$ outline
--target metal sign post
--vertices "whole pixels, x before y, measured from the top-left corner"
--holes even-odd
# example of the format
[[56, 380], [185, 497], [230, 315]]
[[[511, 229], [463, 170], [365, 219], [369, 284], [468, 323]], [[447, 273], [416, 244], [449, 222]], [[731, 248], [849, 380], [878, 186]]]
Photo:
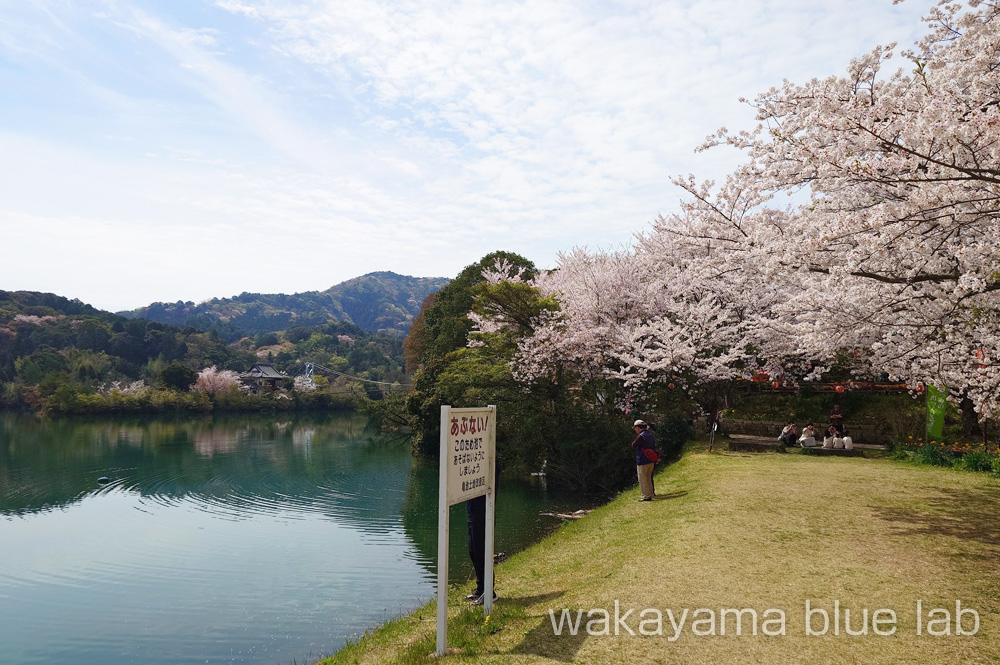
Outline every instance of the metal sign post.
[[436, 655], [445, 655], [447, 639], [448, 569], [450, 506], [480, 496], [486, 495], [486, 523], [484, 581], [484, 609], [487, 615], [492, 610], [494, 522], [495, 434], [496, 407], [492, 405], [484, 408], [454, 408], [443, 404], [441, 408], [441, 426], [439, 482], [438, 546], [437, 623]]

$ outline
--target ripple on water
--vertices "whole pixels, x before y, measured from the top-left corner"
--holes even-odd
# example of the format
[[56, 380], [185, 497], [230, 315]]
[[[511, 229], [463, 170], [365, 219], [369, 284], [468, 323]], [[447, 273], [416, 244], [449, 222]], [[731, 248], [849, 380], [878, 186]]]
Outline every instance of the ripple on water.
[[436, 478], [412, 486], [414, 464], [406, 449], [372, 445], [355, 429], [312, 424], [308, 443], [262, 420], [234, 419], [235, 424], [155, 420], [134, 425], [136, 436], [114, 436], [118, 424], [84, 423], [41, 429], [30, 422], [14, 435], [39, 438], [39, 445], [10, 450], [0, 469], [0, 648], [0, 663], [62, 665], [187, 665], [198, 662], [268, 665], [335, 650], [348, 635], [359, 633], [380, 620], [418, 605], [433, 591], [427, 559], [413, 541], [413, 521], [403, 531], [403, 502], [425, 502], [436, 486]]
[[374, 500], [385, 501], [384, 491], [378, 490], [349, 491], [332, 484], [301, 483], [290, 488], [288, 482], [258, 482], [251, 485], [241, 484], [226, 476], [214, 476], [193, 482], [174, 476], [165, 475], [158, 478], [146, 478], [140, 483], [127, 479], [119, 479], [91, 493], [97, 495], [125, 492], [140, 495], [141, 509], [175, 508], [180, 507], [200, 512], [222, 520], [237, 521], [265, 517], [279, 517], [284, 520], [304, 519], [311, 516], [320, 516], [349, 523], [362, 523], [367, 527], [399, 524], [397, 511], [385, 511], [373, 504]]

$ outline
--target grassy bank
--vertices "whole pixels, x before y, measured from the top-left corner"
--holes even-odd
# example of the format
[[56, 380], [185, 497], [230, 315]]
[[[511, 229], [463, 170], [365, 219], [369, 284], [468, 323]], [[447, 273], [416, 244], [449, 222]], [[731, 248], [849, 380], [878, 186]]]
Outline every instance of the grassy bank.
[[[635, 489], [498, 567], [498, 590], [501, 598], [488, 622], [480, 609], [462, 609], [455, 589], [449, 643], [459, 651], [442, 661], [458, 663], [810, 663], [993, 663], [1000, 660], [1000, 543], [1000, 482], [990, 476], [881, 460], [766, 454], [709, 453], [697, 448], [657, 476], [657, 501], [637, 504]], [[324, 663], [422, 663], [434, 648], [434, 603], [371, 632]], [[585, 611], [577, 635], [554, 635], [549, 609], [559, 614], [563, 608]], [[824, 636], [805, 635], [805, 601], [831, 613], [830, 631]], [[954, 636], [956, 600], [978, 612], [981, 624], [975, 636]], [[735, 635], [735, 616], [728, 614], [726, 636], [720, 634], [722, 608], [755, 609], [759, 634], [752, 635], [752, 615], [743, 613], [742, 635]], [[877, 609], [893, 609], [897, 620], [892, 636], [876, 636], [870, 619]], [[640, 636], [640, 620], [655, 618], [652, 607], [662, 612], [662, 635]], [[869, 609], [868, 635], [846, 635], [843, 608], [851, 609], [852, 629], [860, 630], [863, 609]], [[764, 635], [764, 619], [779, 616], [768, 609], [784, 611], [784, 635]], [[604, 628], [598, 608], [609, 611], [611, 636], [587, 635], [588, 619], [594, 633]], [[928, 614], [937, 607], [949, 609], [951, 636], [933, 636], [927, 630], [943, 632], [943, 613]], [[675, 642], [667, 608], [679, 624], [684, 608], [689, 614]], [[615, 600], [621, 614], [634, 609], [624, 622], [636, 635], [620, 625], [615, 637]], [[833, 635], [832, 616], [836, 600], [841, 608], [840, 635]], [[923, 606], [922, 635], [917, 635], [917, 600]], [[691, 623], [709, 617], [700, 607], [714, 610], [712, 622]], [[811, 628], [820, 630], [824, 621], [816, 614]], [[972, 629], [972, 615], [966, 615], [964, 629]], [[655, 632], [656, 623], [642, 624], [648, 632]], [[716, 635], [696, 635], [713, 627]], [[766, 626], [775, 633], [780, 623]]]

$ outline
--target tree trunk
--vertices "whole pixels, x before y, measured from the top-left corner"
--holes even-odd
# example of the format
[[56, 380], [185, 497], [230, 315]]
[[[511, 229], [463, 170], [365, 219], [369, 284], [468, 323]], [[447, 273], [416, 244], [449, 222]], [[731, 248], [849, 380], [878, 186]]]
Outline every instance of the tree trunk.
[[972, 400], [964, 395], [960, 403], [962, 427], [962, 434], [967, 437], [978, 436], [982, 435], [978, 415], [974, 409], [974, 404]]

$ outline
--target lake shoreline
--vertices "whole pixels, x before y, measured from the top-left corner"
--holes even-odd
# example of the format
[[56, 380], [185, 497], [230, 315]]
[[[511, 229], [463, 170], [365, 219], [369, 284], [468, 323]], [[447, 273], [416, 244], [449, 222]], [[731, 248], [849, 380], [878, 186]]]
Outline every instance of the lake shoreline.
[[[637, 489], [627, 490], [583, 519], [572, 522], [499, 566], [497, 573], [499, 599], [490, 618], [460, 601], [468, 586], [451, 588], [449, 603], [449, 653], [440, 663], [527, 665], [536, 662], [658, 662], [668, 652], [672, 662], [759, 663], [767, 665], [796, 661], [890, 663], [991, 662], [1000, 647], [1000, 610], [992, 581], [1000, 572], [1000, 563], [990, 556], [996, 538], [991, 516], [1000, 508], [999, 481], [985, 474], [918, 466], [889, 459], [823, 458], [801, 455], [709, 453], [703, 443], [696, 443], [675, 463], [656, 474], [657, 500], [640, 504]], [[418, 665], [434, 651], [436, 605], [433, 601], [361, 635], [315, 665]], [[914, 608], [957, 608], [956, 598], [966, 613], [963, 631], [944, 638], [927, 635], [927, 616], [916, 616]], [[719, 634], [723, 608], [760, 618], [753, 631]], [[880, 631], [895, 627], [892, 639], [873, 632], [857, 633], [862, 607], [881, 612]], [[825, 639], [812, 636], [804, 607], [826, 610], [831, 622]], [[678, 618], [685, 607], [690, 611], [678, 634], [664, 617], [658, 633], [652, 623], [641, 633], [643, 619], [672, 610]], [[852, 609], [853, 634], [844, 633], [844, 608]], [[838, 607], [841, 624], [835, 636], [831, 617]], [[781, 624], [765, 622], [781, 611]], [[571, 616], [560, 630], [560, 619], [566, 611]], [[567, 625], [583, 616], [572, 633]]]
[[211, 413], [330, 413], [356, 412], [358, 408], [353, 394], [347, 395], [323, 393], [300, 394], [294, 391], [289, 395], [284, 393], [248, 395], [241, 393], [211, 395], [195, 391], [183, 392], [173, 390], [147, 388], [138, 394], [65, 393], [44, 397], [40, 395], [27, 395], [23, 402], [2, 404], [0, 412], [29, 413], [46, 417], [66, 417], [87, 416], [110, 417], [132, 415], [195, 415]]

